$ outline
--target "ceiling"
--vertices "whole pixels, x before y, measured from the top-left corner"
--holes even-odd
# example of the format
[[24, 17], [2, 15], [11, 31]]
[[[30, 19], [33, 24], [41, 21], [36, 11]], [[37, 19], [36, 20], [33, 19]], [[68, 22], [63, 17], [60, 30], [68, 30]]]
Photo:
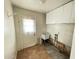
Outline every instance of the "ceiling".
[[46, 0], [45, 3], [40, 3], [40, 0], [11, 0], [12, 4], [18, 6], [22, 8], [31, 10], [39, 12], [46, 13], [64, 4], [72, 0]]

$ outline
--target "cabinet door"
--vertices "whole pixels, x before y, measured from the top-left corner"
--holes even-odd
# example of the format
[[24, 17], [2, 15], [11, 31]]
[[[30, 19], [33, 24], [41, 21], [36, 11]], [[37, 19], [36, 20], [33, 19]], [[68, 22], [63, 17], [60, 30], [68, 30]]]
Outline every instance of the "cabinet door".
[[46, 24], [59, 23], [61, 23], [63, 19], [63, 7], [59, 7], [61, 8], [57, 8], [57, 9], [52, 11], [48, 13], [47, 14], [46, 20]]
[[58, 8], [54, 11], [53, 16], [53, 18], [55, 23], [62, 23], [63, 19], [63, 6]]
[[63, 16], [63, 6], [58, 8], [55, 10], [54, 9], [53, 15], [55, 19], [61, 19]]
[[64, 18], [64, 20], [63, 18], [64, 22], [69, 23], [71, 22], [72, 14], [72, 6], [71, 2], [65, 5], [64, 6], [64, 14], [63, 12], [64, 17], [63, 15]]
[[51, 24], [53, 21], [53, 11], [52, 11], [46, 14], [46, 24]]
[[74, 8], [74, 1], [73, 1], [65, 5], [64, 6], [64, 13], [63, 16], [64, 14], [64, 19], [65, 23], [74, 23], [75, 19], [75, 15]]
[[75, 2], [74, 1], [70, 4], [72, 4], [72, 10], [71, 19], [74, 24], [75, 22]]

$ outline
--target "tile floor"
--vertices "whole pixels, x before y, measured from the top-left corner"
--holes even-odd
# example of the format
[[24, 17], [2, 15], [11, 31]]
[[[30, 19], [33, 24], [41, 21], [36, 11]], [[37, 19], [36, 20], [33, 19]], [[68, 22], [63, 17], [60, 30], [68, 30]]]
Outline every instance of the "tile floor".
[[46, 44], [44, 45], [48, 53], [51, 57], [53, 59], [68, 59], [70, 58], [60, 53], [58, 49], [53, 46], [49, 44]]

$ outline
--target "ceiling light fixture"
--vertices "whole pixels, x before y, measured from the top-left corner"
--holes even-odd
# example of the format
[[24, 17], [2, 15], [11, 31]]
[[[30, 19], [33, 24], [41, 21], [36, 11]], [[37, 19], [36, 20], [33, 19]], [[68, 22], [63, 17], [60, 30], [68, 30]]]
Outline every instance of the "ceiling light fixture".
[[40, 3], [45, 3], [47, 1], [45, 0], [40, 0]]

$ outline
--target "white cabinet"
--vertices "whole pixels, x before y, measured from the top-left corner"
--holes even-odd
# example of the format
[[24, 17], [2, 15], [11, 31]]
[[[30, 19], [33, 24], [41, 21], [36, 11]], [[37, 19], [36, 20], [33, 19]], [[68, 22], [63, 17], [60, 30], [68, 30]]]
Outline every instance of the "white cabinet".
[[64, 14], [64, 19], [69, 20], [71, 17], [71, 11], [72, 13], [71, 8], [72, 8], [71, 5], [73, 4], [69, 3], [65, 5], [64, 4], [64, 9], [63, 16]]
[[74, 12], [74, 1], [71, 2], [65, 5], [54, 10], [46, 14], [46, 24], [61, 23], [74, 23], [75, 18], [74, 15], [75, 17]]
[[65, 5], [64, 6], [64, 11], [63, 16], [64, 14], [64, 19], [63, 19], [65, 23], [73, 23], [74, 21], [72, 16], [73, 10], [73, 6], [75, 5], [71, 2]]
[[57, 8], [57, 9], [46, 14], [46, 24], [58, 23], [62, 22], [60, 21], [63, 15], [63, 7], [59, 7], [61, 8]]
[[63, 7], [59, 7], [61, 8], [57, 8], [57, 9], [53, 11], [53, 23], [61, 23], [61, 21], [63, 18]]
[[53, 21], [53, 11], [52, 11], [46, 14], [46, 24], [51, 24]]
[[62, 18], [63, 14], [62, 16], [63, 12], [63, 7], [59, 7], [61, 8], [57, 8], [57, 9], [53, 11], [53, 18], [55, 19], [59, 18], [58, 19]]
[[72, 2], [72, 12], [71, 17], [73, 21], [74, 23], [75, 21], [75, 2]]
[[65, 5], [64, 6], [64, 14], [63, 12], [64, 18], [64, 22], [67, 23], [74, 23], [75, 21], [75, 15], [74, 11], [75, 13], [74, 8], [74, 1], [73, 1]]

